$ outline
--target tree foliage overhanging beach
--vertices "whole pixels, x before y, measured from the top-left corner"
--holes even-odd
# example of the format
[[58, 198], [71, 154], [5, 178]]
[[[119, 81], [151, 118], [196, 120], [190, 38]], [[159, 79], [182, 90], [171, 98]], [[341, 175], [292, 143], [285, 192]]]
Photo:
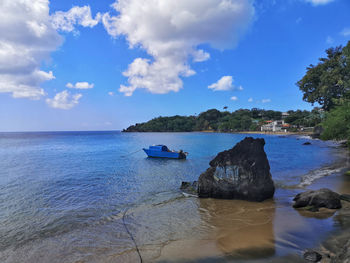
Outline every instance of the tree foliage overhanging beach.
[[303, 99], [308, 102], [313, 103], [318, 102], [326, 112], [325, 118], [321, 124], [324, 130], [320, 137], [325, 140], [332, 139], [342, 140], [345, 139], [349, 142], [350, 136], [350, 40], [345, 47], [340, 47], [330, 48], [326, 50], [327, 57], [318, 59], [320, 62], [316, 65], [311, 65], [308, 67], [305, 75], [297, 84], [303, 93]]

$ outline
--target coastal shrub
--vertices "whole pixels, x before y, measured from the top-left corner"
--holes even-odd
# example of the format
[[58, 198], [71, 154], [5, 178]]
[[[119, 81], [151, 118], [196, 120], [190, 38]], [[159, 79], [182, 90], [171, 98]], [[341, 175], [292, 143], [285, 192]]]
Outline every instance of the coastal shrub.
[[321, 123], [324, 130], [321, 135], [321, 139], [328, 140], [332, 139], [339, 140], [348, 140], [349, 144], [350, 134], [350, 102], [348, 101], [336, 107], [326, 114], [326, 119]]

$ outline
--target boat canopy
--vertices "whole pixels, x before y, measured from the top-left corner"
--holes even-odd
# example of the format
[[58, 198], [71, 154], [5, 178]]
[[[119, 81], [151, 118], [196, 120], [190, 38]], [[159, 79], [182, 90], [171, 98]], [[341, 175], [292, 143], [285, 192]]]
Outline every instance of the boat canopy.
[[161, 151], [169, 151], [167, 147], [168, 146], [162, 145], [153, 145], [155, 146], [150, 146], [149, 148], [150, 150]]

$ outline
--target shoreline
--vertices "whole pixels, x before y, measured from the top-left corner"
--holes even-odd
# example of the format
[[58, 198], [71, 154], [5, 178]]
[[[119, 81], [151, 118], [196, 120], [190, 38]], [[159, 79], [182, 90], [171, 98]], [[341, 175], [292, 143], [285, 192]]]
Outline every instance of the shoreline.
[[257, 134], [274, 135], [296, 135], [305, 136], [309, 136], [313, 134], [313, 132], [271, 132], [253, 131], [247, 131], [245, 132], [233, 132], [231, 133], [244, 134]]
[[250, 131], [230, 131], [226, 132], [222, 131], [216, 131], [206, 130], [204, 131], [193, 131], [191, 132], [209, 133], [220, 133], [239, 134], [253, 134], [272, 135], [291, 135], [310, 136], [314, 133], [312, 132], [285, 132], [279, 131], [281, 132], [276, 132]]
[[[234, 229], [226, 228], [224, 222], [232, 224], [232, 222], [225, 222], [231, 217], [230, 210], [241, 201], [237, 200], [233, 203], [228, 200], [224, 201], [215, 199], [199, 199], [199, 203], [206, 203], [214, 211], [211, 217], [216, 223], [215, 228], [219, 237], [216, 242], [215, 246], [220, 248], [226, 253], [230, 254], [233, 262], [240, 259], [250, 260], [249, 255], [256, 255], [259, 262], [306, 262], [303, 258], [303, 254], [308, 250], [316, 251], [322, 255], [322, 262], [344, 262], [334, 260], [343, 250], [346, 243], [350, 238], [350, 203], [342, 200], [342, 209], [332, 210], [321, 208], [319, 212], [306, 211], [293, 208], [291, 199], [299, 192], [320, 189], [325, 187], [342, 194], [350, 194], [350, 178], [343, 174], [344, 170], [349, 169], [349, 150], [336, 143], [338, 145], [328, 147], [335, 149], [329, 154], [335, 156], [334, 160], [329, 166], [339, 168], [313, 181], [309, 184], [296, 189], [290, 188], [291, 191], [297, 190], [297, 192], [287, 200], [280, 201], [285, 197], [277, 196], [271, 200], [260, 204], [252, 203], [242, 203], [242, 207], [237, 206], [235, 210], [249, 211], [250, 217], [243, 219], [250, 222], [249, 231], [254, 230], [251, 235], [255, 237], [253, 241], [245, 237], [246, 233], [242, 234], [236, 224]], [[160, 262], [171, 262], [172, 257], [176, 258], [179, 247], [183, 250], [183, 260], [194, 261], [207, 261], [232, 262], [227, 257], [216, 254], [211, 245], [208, 237], [205, 241], [183, 240], [176, 241], [164, 247], [161, 254], [165, 257], [158, 258]], [[319, 224], [327, 227], [326, 221], [333, 222], [330, 231], [323, 236], [313, 234], [304, 236], [301, 232], [310, 230], [304, 222], [312, 223], [312, 220], [322, 220]], [[296, 251], [283, 255], [275, 254], [278, 246], [286, 243], [292, 244]], [[276, 214], [275, 222], [271, 225], [267, 223], [261, 228], [255, 226], [263, 223], [256, 221], [262, 218], [272, 220]], [[300, 238], [304, 238], [317, 240], [314, 244], [306, 248]], [[290, 215], [297, 213], [300, 217], [302, 225], [290, 220]], [[268, 211], [268, 209], [274, 210], [272, 217], [269, 213], [253, 214], [257, 211]], [[221, 208], [220, 202], [226, 202], [230, 208], [226, 210]], [[234, 241], [237, 236], [243, 241], [238, 244]], [[201, 251], [200, 247], [205, 247], [204, 258]], [[321, 166], [309, 172], [325, 168]], [[265, 237], [270, 236], [269, 241], [274, 240], [270, 244]], [[240, 221], [244, 218], [233, 218], [233, 220]], [[317, 231], [324, 231], [319, 228], [313, 228]], [[283, 234], [291, 235], [284, 239]], [[295, 221], [298, 221], [298, 216], [294, 216]], [[299, 174], [300, 180], [304, 174]], [[284, 213], [277, 213], [278, 209]], [[213, 237], [214, 242], [218, 237]], [[269, 233], [268, 228], [273, 229]], [[187, 247], [193, 248], [188, 251]]]
[[239, 134], [257, 134], [276, 135], [307, 135], [309, 136], [313, 134], [313, 132], [306, 132], [308, 131], [302, 132], [281, 132], [283, 131], [277, 132], [273, 132], [253, 131], [221, 131], [207, 130], [203, 130], [201, 131], [121, 131], [121, 133], [220, 133]]
[[[319, 245], [309, 248], [308, 250], [317, 252], [322, 255], [321, 263], [336, 263], [345, 262], [342, 260], [350, 260], [349, 256], [350, 234], [350, 202], [341, 200], [342, 208], [334, 210], [323, 208], [318, 212], [301, 211], [305, 213], [305, 216], [316, 218], [328, 217], [329, 214], [334, 214], [330, 217], [334, 220], [334, 229], [324, 238], [320, 240]], [[325, 186], [335, 192], [341, 194], [350, 194], [350, 176], [345, 174], [345, 172], [350, 170], [350, 151], [346, 148], [340, 146], [342, 145], [338, 143], [337, 150], [337, 154], [341, 155], [341, 160], [335, 160], [334, 165], [338, 161], [338, 166], [343, 168], [341, 171], [331, 173], [330, 175], [318, 178], [308, 185], [305, 188], [302, 192], [309, 190], [317, 190]], [[279, 262], [279, 260], [284, 260], [284, 262], [307, 262], [303, 259], [303, 255], [295, 255], [291, 254], [284, 257], [277, 257], [271, 262]], [[345, 258], [341, 257], [348, 256]]]
[[[338, 229], [333, 231], [322, 241], [318, 247], [313, 247], [314, 251], [319, 252], [322, 256], [321, 262], [327, 263], [332, 262], [345, 262], [342, 260], [350, 260], [349, 256], [350, 234], [350, 202], [341, 200], [342, 208], [338, 209], [332, 217], [335, 225]], [[340, 144], [338, 149], [340, 154], [344, 156], [344, 171], [339, 174], [332, 174], [324, 178], [324, 181], [329, 182], [331, 185], [330, 189], [340, 194], [350, 194], [350, 176], [345, 174], [345, 172], [350, 170], [350, 152], [347, 148], [342, 148]], [[317, 186], [317, 180], [311, 184], [314, 186]], [[336, 188], [337, 189], [331, 189], [332, 186]], [[347, 256], [346, 258], [342, 258], [342, 256]]]

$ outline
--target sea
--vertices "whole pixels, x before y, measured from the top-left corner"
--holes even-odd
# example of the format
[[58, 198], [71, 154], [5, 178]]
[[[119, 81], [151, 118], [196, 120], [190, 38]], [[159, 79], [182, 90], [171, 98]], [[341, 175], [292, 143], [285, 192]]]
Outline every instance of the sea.
[[[340, 176], [344, 168], [344, 157], [337, 144], [298, 136], [216, 133], [124, 133], [117, 131], [90, 131], [86, 132], [26, 132], [0, 133], [0, 262], [60, 262], [230, 262], [265, 262], [291, 255], [301, 255], [305, 249], [316, 246], [333, 231], [341, 226], [331, 212], [316, 214], [292, 209], [293, 197], [298, 193], [313, 188], [316, 182], [328, 177]], [[221, 151], [229, 149], [247, 136], [264, 138], [266, 151], [276, 189], [275, 198], [259, 203], [236, 200], [201, 199], [181, 192], [180, 187], [183, 181], [195, 181], [209, 166], [209, 162]], [[171, 149], [181, 149], [189, 153], [187, 160], [158, 159], [148, 158], [142, 149], [155, 144], [165, 144]], [[336, 189], [338, 185], [324, 185]], [[311, 146], [302, 144], [311, 141]]]

